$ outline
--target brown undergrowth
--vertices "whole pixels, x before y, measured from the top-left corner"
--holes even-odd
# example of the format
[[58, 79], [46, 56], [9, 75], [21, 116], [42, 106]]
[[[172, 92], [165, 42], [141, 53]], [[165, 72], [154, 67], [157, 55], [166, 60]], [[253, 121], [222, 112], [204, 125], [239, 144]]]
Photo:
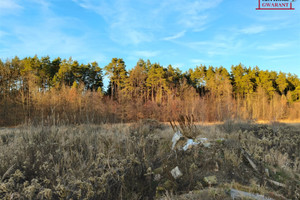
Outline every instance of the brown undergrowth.
[[[300, 190], [300, 148], [300, 129], [283, 124], [260, 125], [249, 123], [238, 123], [229, 121], [222, 125], [208, 126], [196, 126], [201, 137], [207, 137], [211, 144], [208, 148], [201, 144], [194, 146], [185, 151], [181, 150], [171, 150], [171, 140], [174, 132], [170, 127], [151, 120], [144, 120], [130, 125], [123, 124], [83, 125], [76, 126], [22, 127], [0, 130], [0, 199], [164, 199], [230, 199], [230, 189], [236, 189], [252, 193], [256, 193], [277, 199], [282, 199], [286, 198], [295, 199], [299, 198]], [[179, 168], [183, 175], [176, 179], [172, 176], [171, 171], [175, 166]], [[217, 182], [210, 184], [205, 181], [205, 177], [215, 177]], [[248, 158], [252, 161], [256, 169], [250, 164]]]

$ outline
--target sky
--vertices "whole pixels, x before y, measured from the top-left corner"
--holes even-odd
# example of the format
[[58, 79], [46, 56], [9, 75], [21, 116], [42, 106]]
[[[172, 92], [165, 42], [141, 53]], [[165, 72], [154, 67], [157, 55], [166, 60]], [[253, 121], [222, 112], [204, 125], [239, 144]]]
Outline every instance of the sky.
[[300, 76], [300, 0], [293, 3], [295, 10], [271, 11], [256, 10], [258, 4], [258, 0], [134, 0], [0, 0], [0, 58], [5, 59], [17, 56], [21, 58], [37, 55], [40, 57], [49, 55], [52, 59], [57, 57], [66, 58], [70, 57], [83, 63], [97, 61], [100, 67], [106, 66], [114, 57], [123, 58], [128, 69], [134, 67], [140, 58], [166, 66], [170, 64], [184, 71], [202, 64], [216, 67], [223, 66], [230, 70], [231, 66], [241, 63], [248, 68], [257, 66], [261, 69], [288, 72]]

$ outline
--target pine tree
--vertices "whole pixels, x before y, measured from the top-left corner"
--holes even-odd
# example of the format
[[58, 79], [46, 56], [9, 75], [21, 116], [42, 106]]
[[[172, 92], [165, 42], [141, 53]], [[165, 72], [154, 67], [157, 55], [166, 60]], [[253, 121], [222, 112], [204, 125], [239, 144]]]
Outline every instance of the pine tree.
[[276, 81], [278, 89], [281, 95], [282, 93], [282, 95], [286, 94], [286, 90], [288, 86], [288, 83], [286, 78], [286, 74], [282, 72], [280, 72], [277, 77]]
[[192, 83], [196, 89], [200, 92], [201, 95], [204, 95], [205, 93], [205, 89], [206, 83], [205, 78], [206, 80], [206, 73], [207, 71], [206, 66], [200, 65], [201, 66], [197, 66], [194, 70], [190, 69], [190, 71]]
[[135, 67], [133, 69], [129, 71], [129, 75], [127, 80], [126, 81], [125, 88], [127, 95], [128, 96], [133, 99], [141, 98], [144, 102], [147, 100], [147, 90], [146, 86], [147, 74], [147, 70], [146, 65], [144, 61], [140, 59], [137, 63]]
[[125, 87], [125, 83], [127, 78], [127, 72], [125, 68], [126, 66], [124, 61], [122, 60], [124, 59], [113, 58], [111, 62], [104, 68], [106, 71], [106, 76], [107, 74], [110, 80], [110, 86], [109, 84], [110, 90], [110, 95], [113, 100], [114, 96], [117, 100], [118, 92], [120, 91]]

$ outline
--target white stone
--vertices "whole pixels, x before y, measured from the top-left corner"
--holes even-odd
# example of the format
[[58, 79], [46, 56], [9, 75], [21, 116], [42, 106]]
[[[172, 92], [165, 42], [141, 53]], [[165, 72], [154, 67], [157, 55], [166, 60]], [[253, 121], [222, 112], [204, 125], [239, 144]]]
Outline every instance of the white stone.
[[172, 176], [176, 179], [182, 176], [183, 175], [181, 171], [179, 169], [177, 165], [175, 168], [171, 170], [171, 172]]

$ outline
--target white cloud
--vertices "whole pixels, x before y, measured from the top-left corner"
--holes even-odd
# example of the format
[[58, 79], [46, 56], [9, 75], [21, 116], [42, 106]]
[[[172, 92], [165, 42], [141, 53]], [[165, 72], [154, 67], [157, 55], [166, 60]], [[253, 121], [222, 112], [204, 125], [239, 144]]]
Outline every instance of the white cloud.
[[135, 51], [134, 54], [136, 57], [145, 58], [149, 58], [157, 56], [159, 53], [158, 51]]
[[[0, 29], [0, 48], [1, 56], [5, 57], [9, 57], [17, 55], [20, 57], [31, 56], [35, 55], [42, 56], [48, 55], [54, 57], [59, 56], [63, 58], [67, 58], [71, 56], [75, 59], [85, 62], [97, 61], [104, 62], [105, 58], [104, 53], [108, 48], [104, 49], [99, 52], [94, 50], [97, 45], [104, 46], [97, 37], [98, 32], [90, 28], [82, 21], [78, 18], [70, 17], [64, 17], [57, 15], [53, 8], [53, 2], [49, 0], [30, 0], [20, 1], [13, 1], [21, 4], [15, 8], [29, 9], [28, 10], [34, 9], [35, 19], [27, 22], [28, 17], [20, 16], [9, 18], [9, 22], [1, 24], [4, 22], [5, 16], [1, 16], [1, 12], [4, 7], [4, 1], [0, 0], [0, 25], [3, 30]], [[24, 8], [20, 7], [24, 5]]]
[[153, 40], [151, 29], [155, 28], [151, 22], [152, 21], [148, 12], [150, 11], [140, 10], [136, 7], [130, 6], [129, 2], [120, 0], [114, 1], [115, 2], [105, 1], [106, 0], [100, 2], [91, 0], [72, 0], [76, 3], [83, 8], [91, 10], [102, 16], [106, 22], [108, 26], [107, 30], [109, 35], [112, 40], [116, 42], [124, 45], [131, 44], [137, 45], [143, 42], [149, 42]]
[[167, 37], [163, 38], [163, 40], [174, 40], [180, 38], [184, 36], [186, 31], [181, 31], [183, 32], [180, 32], [174, 35]]
[[[112, 40], [125, 45], [130, 44], [137, 45], [144, 42], [151, 42], [160, 38], [159, 35], [167, 35], [171, 30], [175, 32], [176, 30], [180, 29], [196, 31], [201, 31], [205, 29], [205, 25], [211, 21], [211, 17], [207, 11], [219, 5], [223, 0], [213, 0], [209, 1], [203, 0], [195, 0], [183, 2], [179, 0], [155, 0], [147, 2], [122, 0], [111, 1], [105, 0], [101, 1], [91, 0], [74, 0], [72, 1], [81, 7], [92, 11], [103, 17], [109, 27], [107, 30]], [[181, 32], [177, 35], [166, 37], [163, 39], [170, 40], [184, 36], [185, 32]]]
[[192, 59], [191, 58], [190, 63], [197, 65], [204, 64], [204, 63], [208, 63], [208, 61], [203, 59]]
[[31, 27], [19, 26], [15, 28], [14, 33], [17, 37], [18, 41], [14, 44], [10, 44], [10, 48], [15, 50], [15, 54], [24, 54], [26, 49], [26, 55], [32, 55], [36, 54], [41, 55], [45, 55], [50, 53], [66, 55], [67, 54], [71, 56], [72, 55], [78, 54], [78, 52], [83, 52], [83, 49], [85, 49], [85, 46], [83, 42], [84, 37], [78, 37], [70, 36], [62, 32], [59, 27], [53, 25], [48, 24], [44, 26], [35, 27]]
[[281, 59], [284, 59], [293, 57], [296, 56], [291, 54], [288, 54], [284, 55], [273, 55], [267, 56], [269, 55], [262, 56], [258, 56], [264, 59], [270, 60], [273, 61], [277, 61]]
[[223, 0], [213, 0], [209, 1], [205, 0], [196, 0], [198, 1], [185, 2], [183, 3], [180, 1], [177, 2], [176, 9], [178, 10], [180, 19], [178, 23], [184, 26], [184, 27], [192, 29], [194, 31], [201, 31], [205, 28], [203, 26], [210, 22], [213, 17], [213, 16], [209, 15], [206, 11], [214, 8], [218, 6], [222, 1]]
[[[119, 43], [125, 45], [132, 44], [137, 45], [143, 42], [151, 42], [153, 37], [151, 33], [145, 33], [145, 32], [134, 29], [135, 28], [126, 27], [120, 28], [122, 27], [118, 27], [114, 28], [111, 28], [110, 33], [110, 37], [114, 42]], [[119, 33], [122, 32], [122, 34]]]
[[263, 50], [267, 50], [271, 51], [274, 50], [278, 50], [289, 47], [293, 44], [289, 42], [284, 42], [286, 43], [275, 43], [262, 46], [258, 46], [257, 48]]
[[[71, 56], [75, 57], [79, 57], [84, 54], [85, 55], [90, 54], [89, 44], [91, 46], [89, 34], [86, 29], [85, 32], [79, 31], [83, 26], [78, 26], [76, 19], [65, 17], [58, 17], [55, 13], [51, 11], [49, 7], [42, 3], [43, 4], [39, 4], [42, 13], [39, 13], [39, 19], [29, 24], [23, 23], [22, 20], [18, 21], [12, 21], [15, 23], [7, 23], [6, 25], [7, 33], [0, 32], [0, 35], [6, 34], [11, 36], [14, 39], [6, 40], [1, 40], [1, 44], [6, 48], [6, 53], [8, 57], [15, 55], [21, 56], [32, 56], [36, 54], [40, 56], [49, 55], [67, 57]], [[66, 28], [70, 30], [76, 30], [76, 34], [71, 34], [65, 31]]]
[[22, 9], [23, 7], [20, 5], [14, 0], [1, 0], [0, 3], [0, 17], [1, 15], [12, 14], [16, 14], [17, 12], [18, 11]]
[[13, 0], [1, 0], [0, 3], [0, 9], [17, 9], [22, 7]]
[[200, 31], [203, 30], [203, 27], [206, 23], [207, 25], [208, 16], [206, 15], [198, 15], [194, 16], [189, 16], [183, 17], [180, 21], [179, 19], [179, 24], [182, 24], [184, 27], [189, 28], [190, 28], [196, 31]]
[[246, 34], [257, 34], [263, 32], [267, 30], [265, 26], [259, 25], [253, 25], [242, 29], [240, 32]]
[[171, 65], [173, 66], [172, 67], [181, 69], [184, 68], [185, 64], [183, 63], [175, 63]]
[[[186, 10], [187, 14], [189, 14], [193, 15], [202, 11], [204, 11], [213, 8], [217, 7], [223, 0], [213, 0], [209, 1], [205, 0], [196, 0], [198, 1], [187, 2], [184, 4], [180, 4], [185, 8], [185, 12]], [[181, 2], [180, 0], [179, 2]]]
[[0, 30], [0, 40], [1, 38], [2, 37], [6, 35], [7, 35], [7, 33], [3, 31]]
[[217, 35], [212, 38], [212, 39], [204, 41], [181, 42], [176, 42], [176, 43], [194, 50], [209, 57], [227, 55], [232, 55], [241, 51], [245, 49], [246, 48], [242, 48], [243, 41], [239, 39], [237, 39], [235, 35], [228, 36], [224, 35]]
[[51, 6], [51, 1], [49, 0], [29, 0], [27, 1], [32, 2], [41, 6], [42, 8], [47, 9]]

